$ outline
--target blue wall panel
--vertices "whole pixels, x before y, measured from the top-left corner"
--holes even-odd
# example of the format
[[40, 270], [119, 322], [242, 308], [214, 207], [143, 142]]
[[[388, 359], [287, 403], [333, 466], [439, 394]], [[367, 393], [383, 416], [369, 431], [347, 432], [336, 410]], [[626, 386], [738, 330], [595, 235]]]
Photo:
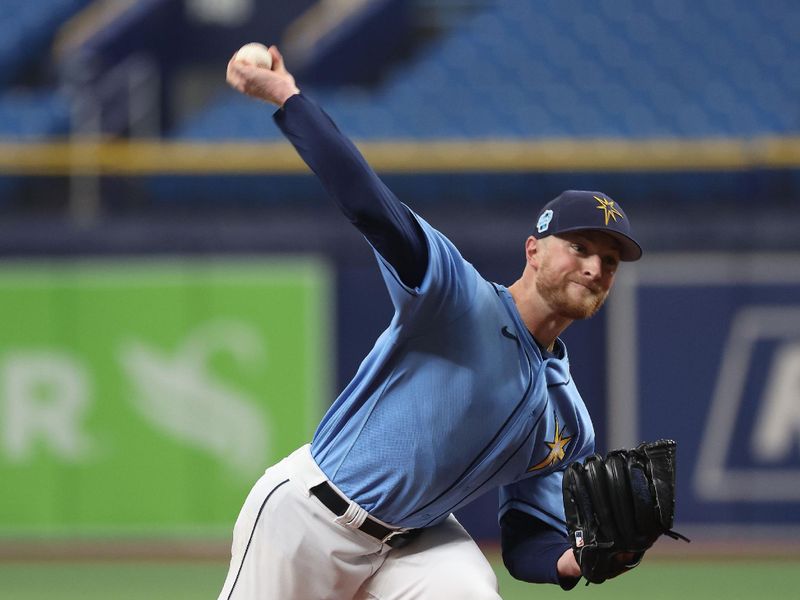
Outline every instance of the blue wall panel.
[[637, 419], [612, 434], [612, 442], [624, 445], [633, 440], [669, 437], [678, 440], [678, 520], [699, 525], [788, 527], [800, 521], [800, 255], [686, 254], [656, 256], [641, 264], [635, 274], [622, 282], [619, 304], [615, 305], [611, 335], [622, 351], [612, 387], [619, 392], [610, 405], [611, 414], [633, 412]]

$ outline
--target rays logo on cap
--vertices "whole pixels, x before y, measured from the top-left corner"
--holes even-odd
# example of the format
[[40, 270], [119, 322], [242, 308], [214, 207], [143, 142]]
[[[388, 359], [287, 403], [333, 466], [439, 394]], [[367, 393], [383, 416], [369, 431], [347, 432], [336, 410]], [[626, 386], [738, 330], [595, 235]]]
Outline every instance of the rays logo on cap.
[[597, 196], [593, 196], [599, 203], [596, 208], [604, 211], [604, 217], [605, 225], [608, 226], [610, 217], [616, 223], [618, 216], [620, 219], [624, 217], [619, 210], [615, 207], [615, 202], [609, 199], [601, 198]]
[[543, 233], [548, 229], [553, 217], [553, 210], [549, 209], [543, 212], [540, 216], [537, 223], [537, 233]]

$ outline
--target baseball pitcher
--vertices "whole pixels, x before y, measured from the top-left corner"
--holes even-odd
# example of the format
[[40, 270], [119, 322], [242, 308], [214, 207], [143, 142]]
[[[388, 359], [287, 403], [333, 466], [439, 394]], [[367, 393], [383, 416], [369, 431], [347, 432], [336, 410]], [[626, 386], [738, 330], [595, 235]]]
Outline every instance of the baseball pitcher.
[[558, 336], [574, 321], [592, 316], [606, 300], [621, 261], [635, 261], [643, 254], [621, 206], [602, 192], [566, 191], [533, 215], [531, 234], [520, 246], [521, 276], [508, 287], [485, 280], [444, 235], [394, 196], [322, 109], [301, 93], [274, 45], [270, 69], [231, 59], [226, 78], [235, 90], [277, 106], [274, 122], [321, 181], [334, 203], [367, 240], [394, 305], [394, 316], [349, 383], [326, 413], [310, 442], [264, 472], [249, 495], [235, 524], [230, 567], [220, 600], [284, 599], [405, 599], [418, 598], [499, 599], [495, 574], [477, 546], [451, 513], [487, 491], [499, 487], [503, 558], [510, 572], [519, 579], [571, 588], [583, 577], [596, 583], [632, 568], [661, 533], [671, 533], [674, 479], [674, 443], [663, 441], [604, 459], [595, 455], [592, 421], [570, 374], [567, 349]]

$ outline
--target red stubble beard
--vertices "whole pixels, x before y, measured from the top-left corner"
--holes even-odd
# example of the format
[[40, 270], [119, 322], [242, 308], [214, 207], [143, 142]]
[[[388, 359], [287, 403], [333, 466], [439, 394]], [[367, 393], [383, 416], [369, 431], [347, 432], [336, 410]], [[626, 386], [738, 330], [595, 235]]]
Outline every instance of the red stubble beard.
[[[603, 290], [599, 284], [592, 282], [585, 283], [589, 287], [583, 287], [575, 281], [577, 277], [562, 276], [542, 264], [536, 280], [536, 289], [540, 295], [554, 311], [559, 316], [573, 320], [586, 319], [597, 313], [604, 303], [608, 295], [608, 290]], [[570, 287], [581, 288], [577, 290], [569, 290]]]

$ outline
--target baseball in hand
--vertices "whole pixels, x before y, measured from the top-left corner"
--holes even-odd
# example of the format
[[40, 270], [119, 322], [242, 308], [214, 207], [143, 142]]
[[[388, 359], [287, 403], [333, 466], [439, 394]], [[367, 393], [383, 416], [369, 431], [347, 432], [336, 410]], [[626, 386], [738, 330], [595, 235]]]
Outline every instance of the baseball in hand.
[[241, 47], [234, 56], [234, 60], [239, 61], [267, 69], [271, 69], [272, 65], [272, 57], [267, 47], [261, 43], [253, 42]]

